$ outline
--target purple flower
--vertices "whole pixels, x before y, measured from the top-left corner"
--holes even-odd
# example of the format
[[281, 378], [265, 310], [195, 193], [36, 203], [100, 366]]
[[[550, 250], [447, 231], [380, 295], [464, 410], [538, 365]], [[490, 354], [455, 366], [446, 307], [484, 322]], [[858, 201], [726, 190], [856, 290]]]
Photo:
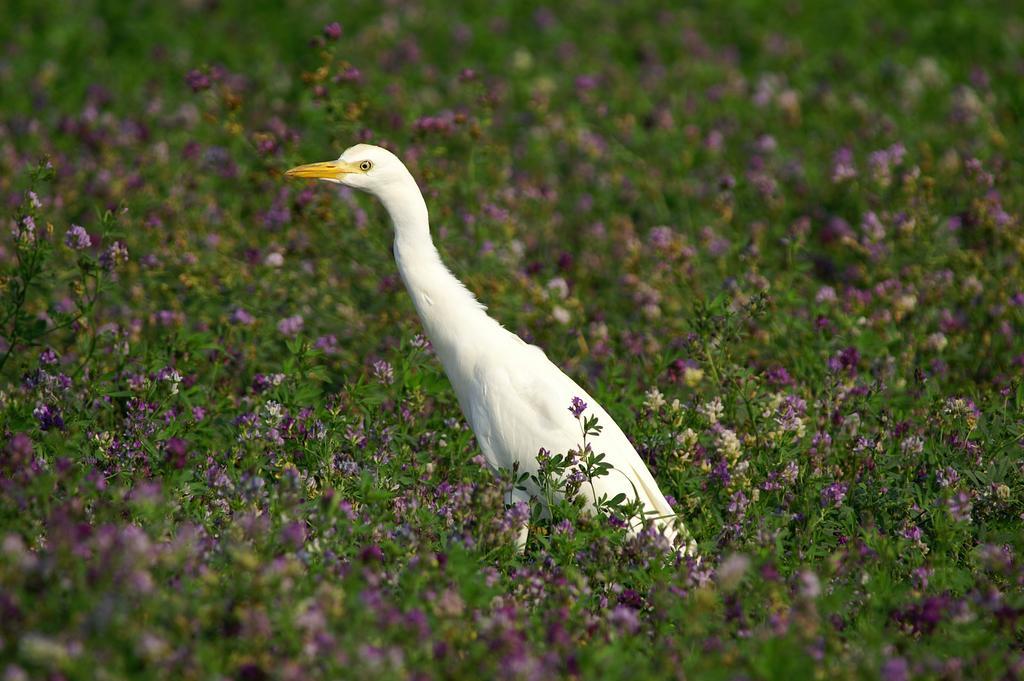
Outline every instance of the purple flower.
[[581, 75], [576, 78], [574, 83], [577, 91], [581, 93], [592, 90], [598, 86], [598, 79], [592, 75]]
[[269, 229], [277, 229], [290, 223], [292, 215], [290, 205], [290, 193], [285, 190], [281, 190], [273, 200], [270, 207], [263, 215], [263, 223]]
[[41, 352], [39, 358], [39, 363], [44, 366], [48, 366], [57, 364], [59, 360], [55, 351], [49, 348], [48, 348]]
[[338, 353], [338, 344], [337, 337], [333, 334], [328, 334], [317, 339], [314, 345], [315, 348], [322, 351], [329, 355]]
[[[505, 534], [518, 532], [529, 519], [530, 513], [529, 505], [522, 501], [514, 503], [506, 509], [504, 515], [497, 520], [496, 525], [498, 531]], [[571, 530], [571, 523], [569, 527]]]
[[930, 596], [910, 605], [904, 609], [895, 611], [892, 615], [893, 619], [900, 623], [907, 632], [929, 634], [943, 621], [952, 603], [948, 596]]
[[861, 226], [861, 230], [870, 241], [875, 242], [880, 242], [886, 237], [886, 229], [875, 211], [867, 211], [862, 218]]
[[32, 243], [35, 241], [35, 219], [31, 216], [25, 216], [19, 223], [15, 223], [11, 229], [12, 234], [17, 240]]
[[992, 187], [994, 184], [994, 176], [985, 170], [981, 161], [976, 158], [970, 158], [965, 161], [965, 167], [968, 177], [976, 181], [984, 187]]
[[887, 150], [889, 160], [892, 165], [896, 166], [902, 164], [907, 150], [903, 144], [897, 142], [890, 146]]
[[729, 470], [728, 463], [723, 457], [715, 465], [709, 475], [710, 479], [718, 481], [723, 487], [727, 486], [731, 481], [731, 475]]
[[300, 549], [305, 543], [307, 534], [305, 524], [300, 521], [293, 521], [283, 526], [281, 532], [281, 541], [295, 550]]
[[365, 547], [359, 554], [360, 560], [364, 563], [378, 562], [379, 563], [384, 561], [384, 554], [382, 550], [378, 545], [373, 544]]
[[831, 506], [837, 508], [841, 507], [847, 493], [848, 487], [846, 483], [835, 482], [823, 489], [821, 493], [821, 506], [826, 507]]
[[211, 81], [208, 75], [196, 69], [193, 69], [186, 74], [185, 79], [186, 84], [191, 88], [193, 92], [197, 92], [211, 88]]
[[784, 387], [795, 384], [787, 369], [779, 365], [775, 365], [767, 370], [765, 376], [769, 383], [777, 387]]
[[1012, 548], [1007, 544], [1002, 545], [990, 544], [982, 544], [977, 549], [977, 556], [980, 565], [986, 569], [1001, 572], [1007, 572], [1014, 568], [1014, 553]]
[[323, 33], [326, 38], [330, 40], [336, 40], [340, 38], [342, 34], [342, 28], [339, 22], [333, 22], [324, 26]]
[[961, 522], [969, 522], [971, 519], [971, 515], [973, 508], [970, 495], [963, 491], [961, 491], [947, 501], [950, 514], [954, 521]]
[[941, 487], [949, 487], [955, 485], [960, 479], [959, 473], [953, 468], [948, 466], [936, 472], [936, 480]]
[[125, 245], [120, 241], [115, 241], [100, 257], [99, 261], [102, 267], [109, 272], [113, 271], [120, 265], [128, 262], [128, 251]]
[[24, 462], [29, 460], [33, 453], [33, 443], [30, 437], [24, 433], [18, 433], [14, 434], [7, 443], [6, 451], [10, 458], [9, 461], [20, 462]]
[[640, 624], [635, 610], [625, 605], [619, 604], [611, 611], [608, 618], [611, 625], [616, 629], [625, 633], [635, 633], [639, 628]]
[[887, 186], [891, 180], [891, 168], [902, 163], [906, 150], [902, 144], [896, 143], [887, 148], [872, 152], [869, 157], [869, 162], [874, 180], [883, 186]]
[[232, 323], [248, 326], [254, 323], [255, 318], [243, 308], [236, 308], [232, 314], [230, 319]]
[[384, 385], [390, 385], [394, 380], [394, 371], [392, 366], [385, 360], [376, 360], [372, 366], [373, 376]]
[[180, 325], [184, 323], [184, 315], [180, 312], [169, 310], [159, 310], [153, 314], [153, 321], [163, 327], [171, 327]]
[[837, 355], [829, 359], [828, 366], [833, 373], [837, 373], [842, 370], [846, 371], [851, 376], [857, 376], [857, 366], [860, 360], [860, 354], [858, 350], [852, 346], [844, 349]]
[[66, 233], [64, 241], [66, 246], [71, 249], [77, 251], [89, 248], [92, 244], [91, 238], [84, 228], [76, 224], [72, 224]]
[[188, 453], [189, 449], [188, 444], [185, 440], [177, 437], [171, 437], [164, 445], [167, 460], [177, 469], [182, 469], [188, 464]]
[[[415, 121], [413, 126], [415, 131], [426, 133], [450, 133], [455, 130], [457, 122], [454, 113], [447, 111], [434, 116], [427, 115], [421, 117]], [[501, 211], [502, 209], [496, 206], [485, 205], [484, 209], [488, 214], [493, 210]]]
[[843, 147], [838, 150], [833, 157], [831, 178], [833, 183], [838, 183], [857, 177], [857, 170], [854, 161], [852, 150], [847, 147]]
[[570, 413], [578, 420], [582, 414], [587, 408], [588, 404], [579, 397], [575, 395], [572, 399], [569, 409]]
[[667, 226], [657, 226], [652, 229], [648, 236], [649, 241], [654, 248], [660, 251], [669, 251], [676, 242], [676, 235], [672, 228]]
[[275, 385], [271, 377], [269, 377], [261, 373], [257, 373], [253, 378], [252, 386], [255, 393], [262, 393]]
[[300, 315], [295, 315], [280, 320], [277, 325], [277, 330], [283, 335], [289, 337], [293, 337], [297, 335], [302, 331], [304, 324], [304, 318]]
[[64, 422], [62, 416], [58, 407], [46, 404], [40, 404], [33, 410], [33, 414], [39, 422], [40, 429], [45, 431], [54, 428], [64, 430]]
[[334, 76], [333, 80], [337, 83], [358, 83], [361, 81], [362, 77], [360, 70], [352, 65], [344, 68]]
[[721, 151], [724, 145], [724, 135], [720, 130], [713, 129], [706, 136], [704, 144], [707, 149], [713, 152]]
[[881, 678], [885, 681], [906, 681], [909, 677], [909, 671], [907, 662], [904, 658], [896, 657], [885, 661], [881, 668], [880, 673]]
[[775, 152], [778, 148], [778, 144], [775, 138], [771, 135], [767, 134], [763, 134], [755, 140], [755, 147], [759, 152], [767, 154]]
[[911, 541], [916, 542], [920, 541], [923, 535], [922, 530], [916, 525], [910, 525], [903, 529], [902, 532], [903, 537]]
[[929, 579], [933, 572], [932, 568], [923, 566], [915, 568], [911, 572], [911, 576], [912, 582], [915, 588], [922, 591], [928, 587]]
[[876, 180], [888, 178], [890, 170], [889, 156], [886, 149], [870, 152], [868, 159], [868, 163], [873, 175]]
[[727, 510], [738, 519], [741, 519], [745, 514], [745, 512], [750, 503], [750, 501], [742, 490], [738, 490], [731, 495]]

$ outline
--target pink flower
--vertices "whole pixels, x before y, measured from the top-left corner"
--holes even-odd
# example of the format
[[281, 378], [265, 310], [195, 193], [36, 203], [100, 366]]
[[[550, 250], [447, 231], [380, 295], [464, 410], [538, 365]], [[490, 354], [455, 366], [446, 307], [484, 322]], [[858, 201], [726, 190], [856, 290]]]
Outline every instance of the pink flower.
[[304, 318], [300, 315], [295, 315], [280, 320], [277, 325], [277, 330], [283, 335], [289, 337], [293, 337], [299, 334], [302, 330], [304, 326]]

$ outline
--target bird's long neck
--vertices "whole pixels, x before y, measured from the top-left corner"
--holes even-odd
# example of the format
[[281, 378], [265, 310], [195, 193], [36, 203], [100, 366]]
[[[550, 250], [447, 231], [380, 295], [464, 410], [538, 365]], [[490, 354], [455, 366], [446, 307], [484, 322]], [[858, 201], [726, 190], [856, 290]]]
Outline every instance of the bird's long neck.
[[500, 326], [486, 314], [485, 309], [443, 263], [430, 235], [427, 208], [421, 193], [410, 174], [408, 181], [392, 187], [379, 195], [393, 222], [395, 231], [394, 254], [399, 271], [427, 333], [450, 377], [459, 355], [483, 332]]

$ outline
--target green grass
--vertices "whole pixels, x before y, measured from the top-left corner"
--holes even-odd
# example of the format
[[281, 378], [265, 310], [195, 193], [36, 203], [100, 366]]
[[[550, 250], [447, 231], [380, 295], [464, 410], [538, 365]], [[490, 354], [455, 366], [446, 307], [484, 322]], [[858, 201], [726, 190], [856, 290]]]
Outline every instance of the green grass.
[[[1021, 237], [1024, 18], [1012, 3], [698, 3], [676, 10], [645, 3], [342, 3], [130, 2], [8, 3], [0, 13], [0, 194], [7, 211], [0, 246], [0, 663], [5, 678], [779, 678], [1013, 678], [1021, 666], [1024, 387], [1024, 241]], [[286, 167], [330, 158], [362, 140], [391, 147], [421, 182], [435, 239], [448, 264], [504, 325], [537, 345], [595, 396], [630, 436], [701, 547], [701, 565], [667, 556], [650, 536], [628, 538], [612, 520], [563, 503], [549, 519], [534, 513], [526, 552], [515, 552], [516, 514], [503, 503], [510, 478], [488, 471], [396, 273], [386, 213], [370, 198], [284, 179]], [[77, 251], [64, 243], [72, 224], [84, 227], [93, 245]], [[341, 39], [324, 39], [323, 26], [340, 21]]]

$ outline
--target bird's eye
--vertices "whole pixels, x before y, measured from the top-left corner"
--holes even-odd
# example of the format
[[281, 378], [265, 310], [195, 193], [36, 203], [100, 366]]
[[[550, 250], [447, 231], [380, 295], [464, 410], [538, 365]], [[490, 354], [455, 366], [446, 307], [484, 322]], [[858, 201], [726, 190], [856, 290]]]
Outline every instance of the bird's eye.
[[361, 162], [359, 166], [360, 169], [365, 172], [369, 171], [373, 165], [371, 161], [367, 160]]

